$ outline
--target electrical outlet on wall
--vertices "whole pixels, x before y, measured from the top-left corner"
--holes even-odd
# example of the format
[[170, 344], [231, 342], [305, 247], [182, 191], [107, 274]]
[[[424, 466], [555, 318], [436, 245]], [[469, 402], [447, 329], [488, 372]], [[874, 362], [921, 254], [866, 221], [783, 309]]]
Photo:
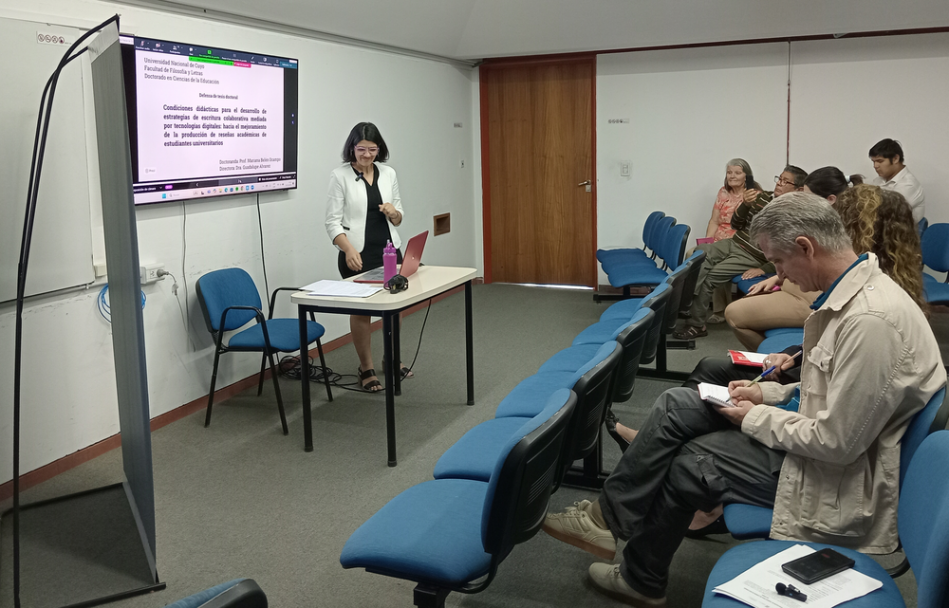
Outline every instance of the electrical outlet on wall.
[[159, 271], [164, 269], [164, 264], [160, 263], [153, 263], [140, 267], [141, 276], [140, 278], [141, 284], [148, 284], [163, 280], [163, 276], [159, 275]]

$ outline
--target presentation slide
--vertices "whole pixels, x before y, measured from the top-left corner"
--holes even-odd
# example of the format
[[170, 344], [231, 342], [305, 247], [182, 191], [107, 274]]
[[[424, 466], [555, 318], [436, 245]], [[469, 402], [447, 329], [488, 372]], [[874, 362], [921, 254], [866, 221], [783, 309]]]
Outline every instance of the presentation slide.
[[284, 170], [284, 69], [241, 61], [232, 61], [206, 56], [183, 56], [139, 50], [135, 55], [137, 89], [138, 155], [138, 182], [145, 182], [280, 172]]

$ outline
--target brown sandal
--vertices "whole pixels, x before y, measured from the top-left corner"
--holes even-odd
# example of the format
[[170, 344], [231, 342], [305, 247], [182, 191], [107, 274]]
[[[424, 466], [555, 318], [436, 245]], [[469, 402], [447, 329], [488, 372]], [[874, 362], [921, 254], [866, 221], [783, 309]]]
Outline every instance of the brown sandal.
[[361, 388], [366, 392], [374, 393], [382, 391], [383, 387], [380, 381], [376, 379], [363, 384], [363, 381], [376, 376], [374, 369], [368, 369], [364, 371], [358, 366], [357, 372]]

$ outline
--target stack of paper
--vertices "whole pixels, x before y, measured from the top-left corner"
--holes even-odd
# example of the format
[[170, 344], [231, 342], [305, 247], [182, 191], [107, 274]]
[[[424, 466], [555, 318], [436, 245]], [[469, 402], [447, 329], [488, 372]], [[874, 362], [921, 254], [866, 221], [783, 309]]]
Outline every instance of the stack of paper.
[[301, 291], [305, 291], [312, 296], [347, 297], [366, 298], [382, 290], [382, 287], [345, 281], [321, 280], [301, 288]]
[[[814, 552], [813, 548], [803, 545], [795, 545], [759, 563], [732, 580], [714, 588], [714, 592], [727, 596], [757, 608], [829, 608], [864, 595], [882, 587], [882, 582], [851, 569], [846, 570], [809, 585], [799, 582], [783, 572], [781, 565]], [[780, 595], [775, 591], [778, 582], [786, 584], [791, 583], [807, 596], [806, 602]]]

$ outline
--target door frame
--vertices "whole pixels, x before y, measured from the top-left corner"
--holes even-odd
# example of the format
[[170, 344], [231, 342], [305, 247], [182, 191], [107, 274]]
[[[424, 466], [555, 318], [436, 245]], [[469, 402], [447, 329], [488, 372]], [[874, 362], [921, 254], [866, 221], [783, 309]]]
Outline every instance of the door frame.
[[515, 67], [528, 67], [549, 64], [566, 64], [589, 63], [592, 69], [591, 88], [591, 134], [592, 230], [592, 271], [590, 287], [596, 289], [598, 281], [598, 273], [596, 257], [597, 243], [597, 168], [596, 145], [597, 138], [596, 121], [596, 53], [571, 53], [573, 54], [494, 59], [487, 59], [479, 67], [479, 84], [482, 184], [483, 258], [485, 283], [492, 283], [492, 241], [491, 218], [489, 124], [488, 105], [488, 89], [486, 72]]

